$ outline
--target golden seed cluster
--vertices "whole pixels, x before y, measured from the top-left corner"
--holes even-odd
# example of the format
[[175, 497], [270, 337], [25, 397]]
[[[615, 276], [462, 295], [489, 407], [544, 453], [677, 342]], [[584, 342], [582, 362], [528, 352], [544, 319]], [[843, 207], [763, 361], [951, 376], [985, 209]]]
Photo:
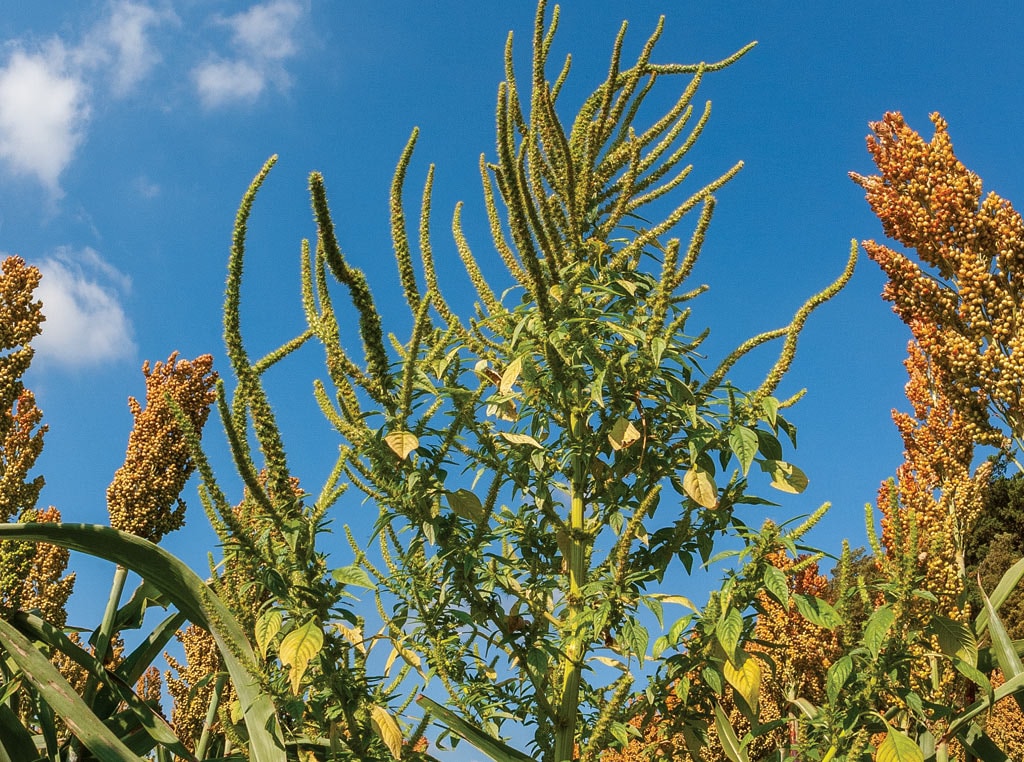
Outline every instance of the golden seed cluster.
[[1024, 382], [1024, 327], [1018, 319], [1023, 304], [1019, 283], [1024, 271], [1024, 220], [1008, 201], [991, 192], [982, 198], [982, 181], [955, 157], [945, 120], [933, 113], [935, 135], [929, 143], [907, 126], [901, 114], [891, 112], [873, 125], [867, 146], [881, 174], [874, 176], [851, 175], [865, 189], [868, 202], [881, 221], [886, 234], [917, 254], [921, 266], [906, 255], [870, 240], [864, 243], [867, 254], [881, 266], [890, 280], [882, 293], [909, 328], [934, 369], [934, 381], [958, 410], [971, 437], [978, 443], [1000, 445], [1003, 437], [990, 422], [993, 413], [1006, 422], [1014, 434], [1024, 433], [1024, 410], [1021, 405]]
[[135, 398], [129, 398], [129, 406], [135, 421], [129, 440], [124, 464], [116, 473], [107, 491], [107, 500], [111, 526], [155, 542], [184, 524], [185, 506], [179, 495], [194, 469], [189, 441], [178, 422], [175, 407], [190, 421], [191, 428], [198, 433], [202, 430], [216, 396], [214, 388], [217, 376], [212, 369], [212, 357], [206, 354], [191, 361], [178, 359], [174, 352], [165, 363], [157, 362], [151, 369], [147, 360], [142, 369], [146, 380], [146, 408], [142, 407]]

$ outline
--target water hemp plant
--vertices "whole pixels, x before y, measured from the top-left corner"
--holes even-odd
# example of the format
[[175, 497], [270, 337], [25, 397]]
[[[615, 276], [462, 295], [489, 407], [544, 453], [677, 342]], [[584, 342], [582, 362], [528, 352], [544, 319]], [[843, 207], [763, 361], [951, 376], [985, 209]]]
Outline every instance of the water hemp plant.
[[[745, 525], [734, 509], [747, 502], [746, 478], [754, 465], [783, 491], [802, 491], [807, 478], [784, 458], [779, 436], [795, 434], [774, 394], [793, 357], [797, 338], [810, 312], [836, 294], [853, 272], [854, 251], [841, 278], [803, 305], [788, 326], [752, 337], [707, 372], [699, 348], [707, 333], [690, 330], [690, 301], [705, 289], [688, 282], [712, 218], [716, 192], [741, 169], [739, 163], [703, 186], [678, 196], [692, 169], [683, 162], [708, 120], [709, 105], [695, 110], [694, 97], [705, 75], [726, 68], [750, 49], [713, 64], [681, 65], [652, 62], [660, 24], [631, 66], [622, 61], [625, 24], [616, 39], [608, 75], [567, 124], [560, 118], [558, 97], [570, 72], [568, 59], [551, 82], [546, 71], [559, 12], [548, 23], [544, 1], [537, 10], [528, 92], [515, 77], [510, 36], [497, 111], [497, 158], [480, 164], [493, 245], [506, 271], [496, 289], [464, 237], [459, 205], [452, 220], [453, 242], [477, 297], [474, 315], [457, 315], [438, 284], [430, 231], [432, 170], [427, 174], [420, 210], [417, 257], [411, 244], [402, 194], [416, 139], [414, 132], [398, 165], [392, 192], [392, 236], [412, 330], [405, 342], [386, 335], [365, 276], [342, 254], [319, 173], [309, 181], [318, 237], [307, 251], [303, 300], [310, 329], [325, 348], [327, 379], [316, 383], [317, 400], [342, 439], [337, 472], [379, 505], [379, 553], [369, 554], [353, 537], [352, 548], [378, 585], [380, 610], [398, 654], [439, 681], [447, 708], [425, 697], [421, 703], [497, 759], [591, 760], [615, 738], [624, 741], [634, 675], [652, 660], [645, 608], [660, 620], [665, 604], [690, 603], [662, 584], [673, 562], [688, 570], [711, 557], [717, 534]], [[728, 681], [750, 683], [758, 668], [738, 647], [745, 607], [725, 595], [717, 600], [712, 627], [726, 657], [717, 663]], [[741, 391], [726, 380], [736, 361], [774, 338], [784, 340], [780, 353], [756, 389]], [[663, 115], [641, 126], [642, 105], [654, 86], [684, 76], [681, 95]], [[330, 281], [346, 286], [358, 323], [362, 351], [347, 351]], [[535, 731], [532, 758], [495, 744], [505, 721], [524, 723]], [[686, 242], [672, 235], [686, 217], [694, 220]], [[679, 644], [686, 620], [658, 650]]]

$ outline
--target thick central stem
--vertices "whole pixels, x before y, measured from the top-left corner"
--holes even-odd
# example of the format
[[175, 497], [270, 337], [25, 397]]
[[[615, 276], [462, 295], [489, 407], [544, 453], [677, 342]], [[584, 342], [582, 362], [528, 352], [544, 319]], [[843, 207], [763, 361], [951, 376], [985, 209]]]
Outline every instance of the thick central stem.
[[586, 483], [586, 467], [582, 445], [585, 429], [584, 416], [579, 412], [574, 412], [570, 419], [571, 436], [575, 449], [572, 459], [572, 479], [570, 500], [568, 576], [569, 584], [566, 611], [563, 625], [564, 649], [561, 692], [558, 703], [555, 727], [555, 762], [565, 762], [574, 759], [580, 682], [584, 648], [579, 623], [583, 605], [581, 590], [585, 580], [586, 536], [584, 522], [584, 495]]

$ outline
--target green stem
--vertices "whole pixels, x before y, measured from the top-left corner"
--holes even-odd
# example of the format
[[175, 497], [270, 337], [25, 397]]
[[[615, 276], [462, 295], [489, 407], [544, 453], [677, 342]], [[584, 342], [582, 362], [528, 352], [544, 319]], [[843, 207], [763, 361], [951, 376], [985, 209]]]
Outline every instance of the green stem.
[[565, 762], [574, 759], [580, 683], [584, 646], [580, 636], [578, 621], [582, 608], [581, 590], [585, 575], [584, 495], [586, 474], [584, 461], [581, 448], [585, 429], [584, 416], [577, 410], [570, 415], [570, 427], [572, 440], [577, 449], [572, 458], [573, 475], [571, 489], [571, 502], [569, 522], [569, 553], [568, 564], [569, 586], [563, 631], [567, 632], [563, 661], [562, 684], [555, 721], [555, 762]]
[[[109, 648], [115, 634], [114, 629], [115, 619], [128, 574], [127, 568], [118, 564], [115, 569], [112, 585], [105, 611], [96, 637], [95, 650], [95, 656], [102, 664], [107, 661]], [[89, 675], [83, 695], [86, 703], [90, 703], [98, 688], [99, 680], [95, 675]]]
[[217, 677], [204, 723], [202, 733], [196, 748], [195, 755], [197, 759], [201, 760], [205, 758], [205, 753], [211, 737], [212, 726], [216, 720], [216, 716], [219, 705], [220, 696], [228, 677], [224, 673], [220, 673]]

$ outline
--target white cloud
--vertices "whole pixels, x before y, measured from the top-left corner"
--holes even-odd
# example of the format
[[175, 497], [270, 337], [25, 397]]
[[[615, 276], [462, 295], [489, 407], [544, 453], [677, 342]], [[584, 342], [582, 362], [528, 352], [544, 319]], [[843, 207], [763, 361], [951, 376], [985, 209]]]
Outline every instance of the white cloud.
[[262, 72], [247, 62], [239, 60], [233, 61], [214, 60], [204, 63], [194, 71], [197, 89], [203, 105], [209, 108], [227, 104], [232, 101], [254, 101], [265, 88], [265, 77]]
[[0, 72], [0, 158], [15, 173], [33, 176], [55, 195], [60, 195], [59, 179], [84, 137], [84, 128], [89, 116], [85, 85], [81, 79], [66, 70], [64, 47], [58, 42], [53, 42], [43, 52], [31, 54], [16, 49]]
[[305, 13], [304, 5], [296, 0], [271, 0], [234, 15], [217, 19], [217, 23], [231, 30], [231, 44], [237, 53], [234, 57], [211, 56], [208, 60], [193, 69], [193, 78], [202, 103], [207, 109], [233, 103], [254, 101], [272, 83], [281, 88], [286, 87], [290, 81], [283, 62], [298, 52], [298, 26]]
[[86, 35], [82, 42], [74, 51], [75, 61], [84, 69], [97, 70], [110, 79], [110, 86], [115, 95], [122, 96], [133, 90], [153, 69], [163, 59], [151, 39], [151, 31], [164, 24], [179, 24], [179, 20], [173, 12], [158, 10], [150, 6], [125, 0], [109, 4], [109, 14]]
[[130, 279], [107, 262], [93, 249], [87, 247], [76, 253], [64, 247], [37, 264], [43, 276], [35, 295], [42, 301], [45, 320], [42, 333], [33, 343], [40, 361], [74, 367], [84, 367], [133, 357], [136, 351], [130, 322], [121, 304], [121, 295], [131, 287]]

